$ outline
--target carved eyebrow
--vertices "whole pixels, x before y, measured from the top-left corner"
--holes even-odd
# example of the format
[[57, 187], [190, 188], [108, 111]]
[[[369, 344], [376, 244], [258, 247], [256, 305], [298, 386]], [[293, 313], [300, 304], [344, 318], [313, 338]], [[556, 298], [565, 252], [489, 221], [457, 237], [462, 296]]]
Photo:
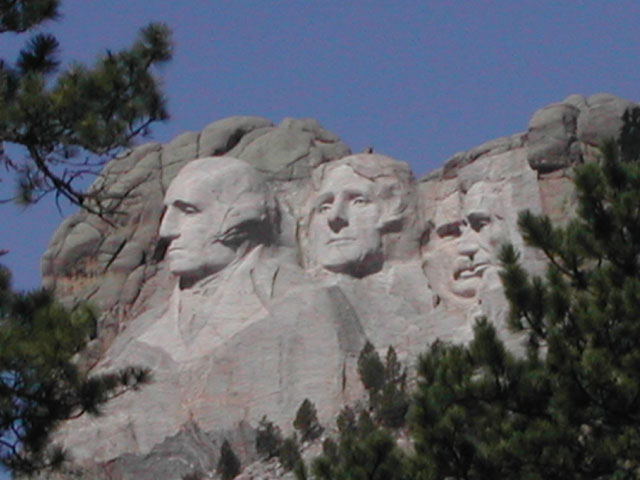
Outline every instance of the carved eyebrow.
[[457, 237], [461, 235], [460, 225], [463, 223], [460, 221], [455, 221], [440, 225], [436, 228], [436, 232], [439, 237]]
[[347, 198], [351, 199], [359, 197], [363, 197], [369, 200], [370, 196], [367, 191], [365, 191], [358, 189], [349, 189], [344, 192]]
[[491, 218], [489, 214], [485, 212], [473, 212], [475, 213], [470, 213], [467, 217], [470, 225], [473, 229], [477, 231], [490, 222]]
[[315, 208], [325, 203], [329, 203], [334, 201], [334, 194], [330, 192], [326, 192], [321, 194], [316, 198], [315, 204]]
[[481, 211], [475, 211], [477, 212], [473, 212], [469, 213], [467, 217], [470, 219], [489, 219], [491, 215], [487, 212]]

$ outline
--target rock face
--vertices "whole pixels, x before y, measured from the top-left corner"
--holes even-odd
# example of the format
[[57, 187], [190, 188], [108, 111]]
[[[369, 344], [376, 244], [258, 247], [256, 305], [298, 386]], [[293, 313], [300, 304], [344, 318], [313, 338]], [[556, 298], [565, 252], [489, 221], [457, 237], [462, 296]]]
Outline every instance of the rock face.
[[[169, 185], [180, 169], [191, 160], [212, 155], [227, 155], [246, 160], [275, 181], [277, 189], [284, 185], [293, 189], [308, 176], [310, 170], [318, 164], [350, 153], [347, 146], [315, 121], [307, 119], [284, 119], [278, 127], [266, 119], [255, 117], [232, 117], [212, 123], [200, 133], [186, 132], [167, 145], [153, 144], [142, 145], [126, 156], [108, 164], [93, 188], [102, 190], [112, 200], [104, 207], [115, 212], [107, 217], [108, 222], [82, 211], [65, 220], [54, 235], [41, 261], [44, 287], [53, 288], [60, 299], [68, 303], [88, 299], [105, 313], [101, 325], [101, 338], [89, 347], [94, 351], [89, 360], [97, 361], [105, 348], [128, 321], [168, 296], [171, 290], [169, 274], [165, 264], [158, 261], [158, 230], [163, 211], [163, 199]], [[281, 235], [281, 243], [294, 244], [294, 224], [285, 220], [281, 227], [289, 229]]]
[[576, 95], [534, 113], [527, 132], [498, 139], [450, 158], [442, 168], [417, 181], [407, 163], [377, 154], [351, 154], [347, 146], [312, 120], [285, 119], [277, 126], [259, 117], [235, 117], [215, 122], [199, 133], [185, 133], [167, 145], [147, 144], [108, 164], [94, 188], [108, 193], [106, 220], [81, 212], [62, 223], [42, 261], [44, 281], [63, 301], [92, 300], [102, 311], [98, 335], [81, 359], [94, 373], [132, 364], [152, 367], [155, 381], [139, 391], [127, 393], [109, 403], [102, 418], [83, 417], [63, 425], [58, 438], [90, 478], [128, 479], [179, 478], [193, 471], [212, 471], [224, 437], [245, 461], [253, 459], [253, 429], [264, 414], [288, 432], [297, 408], [306, 397], [315, 402], [321, 422], [328, 425], [343, 405], [363, 398], [356, 366], [359, 351], [368, 340], [383, 354], [391, 344], [410, 368], [419, 353], [435, 341], [470, 341], [475, 317], [487, 314], [512, 349], [518, 352], [520, 340], [504, 328], [507, 307], [498, 276], [496, 256], [500, 244], [508, 240], [520, 250], [527, 268], [542, 271], [544, 260], [526, 248], [516, 226], [518, 211], [527, 208], [561, 222], [570, 216], [573, 204], [571, 174], [574, 165], [595, 158], [597, 144], [618, 132], [621, 114], [632, 103], [604, 93], [587, 98]]

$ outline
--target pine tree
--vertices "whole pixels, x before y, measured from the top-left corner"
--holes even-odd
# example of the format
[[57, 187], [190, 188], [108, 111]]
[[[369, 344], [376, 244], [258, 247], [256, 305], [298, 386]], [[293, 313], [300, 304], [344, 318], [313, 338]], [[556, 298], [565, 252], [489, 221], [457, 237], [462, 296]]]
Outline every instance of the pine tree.
[[358, 370], [361, 381], [369, 396], [369, 405], [377, 420], [383, 425], [390, 428], [400, 428], [404, 423], [409, 406], [409, 396], [406, 390], [406, 371], [399, 362], [394, 348], [390, 346], [387, 351], [386, 362], [382, 362], [373, 345], [368, 341], [361, 351], [358, 360]]
[[384, 426], [394, 429], [402, 427], [404, 425], [407, 412], [409, 408], [410, 400], [406, 388], [406, 370], [399, 362], [394, 348], [390, 346], [387, 351], [385, 367], [385, 381], [376, 401], [375, 408], [376, 417]]
[[[170, 32], [165, 25], [152, 24], [142, 30], [133, 47], [117, 52], [105, 52], [92, 68], [76, 63], [65, 69], [60, 69], [59, 44], [53, 35], [39, 32], [30, 37], [13, 62], [0, 58], [0, 164], [19, 178], [17, 200], [30, 203], [50, 192], [100, 216], [110, 212], [120, 199], [106, 198], [97, 187], [86, 194], [76, 188], [75, 181], [85, 173], [96, 173], [100, 166], [148, 130], [152, 122], [167, 119], [165, 101], [153, 71], [171, 58]], [[45, 467], [59, 464], [64, 458], [63, 452], [48, 443], [51, 434], [61, 421], [86, 413], [98, 414], [103, 403], [148, 380], [149, 371], [129, 367], [114, 375], [88, 376], [77, 368], [72, 359], [95, 333], [95, 318], [86, 306], [69, 311], [56, 303], [48, 292], [17, 294], [10, 289], [8, 271], [0, 268], [0, 461], [15, 472], [31, 473]], [[20, 34], [31, 31], [59, 17], [60, 0], [0, 0], [0, 34]]]
[[323, 443], [323, 453], [312, 462], [312, 474], [319, 480], [341, 480], [345, 479], [360, 480], [403, 480], [411, 478], [407, 476], [405, 456], [397, 446], [394, 439], [386, 430], [376, 425], [367, 412], [363, 410], [355, 420], [352, 410], [347, 408], [338, 416], [339, 437], [337, 442], [329, 438]]
[[309, 399], [305, 399], [300, 406], [297, 412], [293, 425], [294, 427], [300, 434], [302, 442], [313, 440], [319, 437], [322, 433], [323, 429], [318, 420], [316, 407]]
[[295, 434], [286, 438], [285, 438], [280, 447], [278, 454], [279, 461], [285, 470], [290, 471], [294, 470], [299, 464], [303, 462], [300, 452], [300, 448]]
[[225, 439], [221, 446], [219, 460], [217, 465], [216, 472], [220, 476], [222, 480], [230, 480], [237, 476], [240, 471], [241, 465], [239, 460], [233, 451], [229, 442]]
[[49, 436], [60, 422], [86, 413], [99, 415], [101, 406], [110, 399], [138, 386], [149, 380], [149, 371], [137, 368], [127, 368], [115, 374], [90, 376], [79, 370], [72, 357], [83, 348], [88, 338], [95, 335], [95, 314], [86, 306], [70, 311], [55, 302], [47, 291], [38, 291], [28, 294], [18, 294], [10, 290], [8, 271], [0, 268], [0, 462], [16, 473], [31, 473], [46, 467], [59, 465], [65, 458], [64, 452], [57, 447], [49, 445]]
[[385, 367], [373, 345], [368, 340], [359, 355], [357, 366], [360, 379], [363, 385], [369, 394], [370, 399], [376, 396], [383, 386], [385, 381]]
[[419, 365], [420, 383], [412, 418], [416, 452], [413, 479], [491, 479], [496, 478], [571, 479], [638, 478], [640, 469], [640, 108], [625, 112], [623, 129], [618, 142], [610, 141], [602, 145], [602, 160], [575, 168], [575, 176], [579, 216], [562, 227], [554, 226], [547, 217], [521, 212], [518, 223], [526, 242], [544, 253], [550, 263], [545, 278], [531, 276], [521, 265], [515, 248], [506, 245], [501, 252], [502, 278], [510, 308], [510, 326], [527, 334], [526, 355], [517, 357], [508, 352], [487, 319], [476, 323], [474, 340], [468, 347], [440, 344], [422, 357]]
[[264, 415], [259, 424], [256, 434], [256, 439], [255, 443], [258, 454], [262, 455], [267, 459], [277, 456], [283, 441], [282, 434], [279, 427], [268, 420]]
[[[165, 24], [151, 24], [142, 29], [138, 39], [131, 48], [116, 52], [108, 51], [98, 58], [94, 67], [88, 67], [76, 62], [64, 70], [60, 68], [59, 43], [53, 35], [39, 32], [31, 37], [12, 63], [0, 58], [0, 163], [18, 176], [18, 192], [15, 199], [27, 203], [35, 202], [49, 192], [94, 213], [104, 215], [114, 203], [114, 199], [104, 198], [104, 192], [97, 188], [86, 193], [75, 186], [77, 179], [88, 173], [97, 174], [101, 166], [140, 135], [146, 133], [151, 124], [168, 118], [163, 96], [152, 70], [171, 59], [170, 33]], [[17, 0], [0, 2], [0, 33], [23, 33], [59, 16], [59, 0]]]

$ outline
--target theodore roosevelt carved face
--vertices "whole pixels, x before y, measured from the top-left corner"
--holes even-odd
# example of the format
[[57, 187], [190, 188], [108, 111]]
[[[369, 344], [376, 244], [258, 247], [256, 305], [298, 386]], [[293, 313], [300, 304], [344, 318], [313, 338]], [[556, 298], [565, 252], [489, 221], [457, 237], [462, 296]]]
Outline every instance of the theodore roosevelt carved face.
[[310, 264], [318, 265], [331, 272], [361, 277], [377, 272], [382, 268], [388, 252], [385, 246], [385, 235], [402, 230], [407, 212], [409, 193], [412, 187], [413, 178], [410, 170], [406, 164], [381, 155], [371, 154], [358, 154], [317, 167], [311, 180], [314, 188], [309, 207], [308, 234]]
[[487, 273], [497, 266], [496, 257], [500, 244], [506, 236], [505, 224], [498, 205], [500, 201], [499, 192], [492, 191], [491, 185], [477, 182], [466, 193], [456, 192], [440, 202], [436, 211], [433, 229], [425, 253], [425, 272], [434, 290], [450, 298], [463, 300], [475, 298], [480, 288], [487, 280]]
[[256, 245], [272, 243], [277, 216], [274, 202], [262, 177], [252, 166], [245, 162], [231, 157], [217, 157], [194, 160], [183, 167], [170, 185], [165, 196], [165, 212], [160, 227], [159, 236], [168, 244], [165, 256], [168, 260], [171, 272], [180, 277], [181, 287], [186, 288], [205, 278], [218, 273], [243, 256]]

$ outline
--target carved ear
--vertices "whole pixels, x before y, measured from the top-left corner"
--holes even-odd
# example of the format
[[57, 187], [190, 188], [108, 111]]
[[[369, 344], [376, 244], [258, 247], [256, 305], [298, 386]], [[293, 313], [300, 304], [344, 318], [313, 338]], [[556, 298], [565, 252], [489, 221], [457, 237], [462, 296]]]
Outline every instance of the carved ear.
[[270, 223], [279, 221], [276, 215], [269, 211], [270, 207], [275, 210], [275, 207], [268, 204], [263, 195], [259, 193], [245, 193], [231, 206], [226, 215], [221, 228], [223, 240], [227, 244], [238, 247], [247, 240], [254, 240], [258, 243], [270, 244], [273, 240], [274, 232], [278, 231], [277, 226]]
[[262, 221], [266, 220], [266, 216], [267, 206], [263, 195], [256, 193], [243, 193], [228, 210], [220, 231], [225, 232], [249, 221]]
[[385, 199], [382, 213], [378, 225], [378, 230], [383, 234], [401, 231], [404, 226], [405, 221], [404, 217], [406, 206], [400, 197], [401, 196], [394, 196]]

